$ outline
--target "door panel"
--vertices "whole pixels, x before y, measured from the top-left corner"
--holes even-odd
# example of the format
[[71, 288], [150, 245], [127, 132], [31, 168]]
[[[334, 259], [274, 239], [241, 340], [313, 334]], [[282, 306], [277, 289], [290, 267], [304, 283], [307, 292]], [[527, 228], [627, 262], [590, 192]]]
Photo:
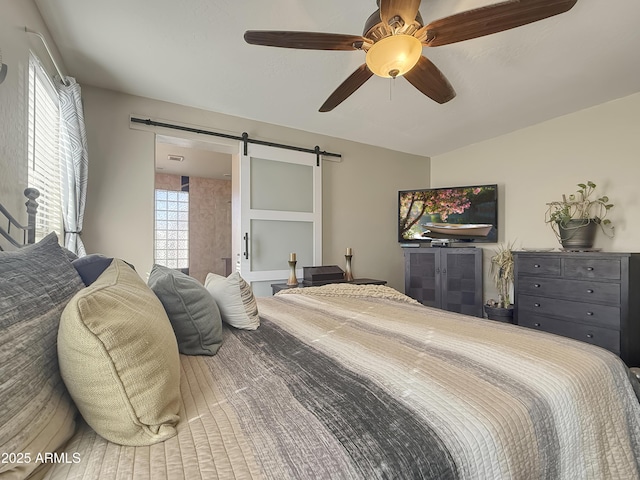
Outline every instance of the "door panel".
[[312, 213], [314, 205], [314, 190], [310, 188], [313, 184], [313, 170], [315, 166], [297, 164], [252, 157], [250, 161], [251, 177], [251, 209], [282, 211], [290, 211]]
[[288, 260], [290, 252], [297, 252], [297, 265], [308, 266], [313, 264], [313, 222], [294, 221], [262, 220], [255, 219], [250, 222], [252, 235], [250, 265], [253, 272], [276, 270], [281, 270]]
[[249, 144], [245, 156], [243, 144], [239, 158], [239, 171], [238, 194], [233, 197], [239, 200], [239, 220], [234, 219], [234, 228], [240, 228], [236, 235], [238, 244], [234, 245], [241, 276], [251, 284], [256, 283], [255, 295], [271, 294], [271, 290], [263, 287], [270, 283], [281, 282], [289, 277], [289, 253], [297, 253], [296, 275], [302, 279], [302, 266], [322, 265], [322, 200], [321, 167], [315, 154], [287, 150], [259, 145]]

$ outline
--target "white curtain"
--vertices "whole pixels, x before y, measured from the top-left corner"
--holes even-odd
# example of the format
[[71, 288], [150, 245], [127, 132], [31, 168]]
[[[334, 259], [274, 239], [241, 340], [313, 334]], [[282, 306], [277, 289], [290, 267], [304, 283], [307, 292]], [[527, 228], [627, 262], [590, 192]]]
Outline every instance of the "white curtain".
[[82, 229], [86, 198], [86, 190], [88, 175], [88, 155], [87, 142], [80, 88], [73, 77], [65, 77], [67, 85], [56, 79], [59, 98], [60, 126], [59, 136], [60, 154], [62, 173], [62, 186], [63, 214], [65, 233], [65, 247], [81, 257], [86, 254], [84, 246], [80, 236]]

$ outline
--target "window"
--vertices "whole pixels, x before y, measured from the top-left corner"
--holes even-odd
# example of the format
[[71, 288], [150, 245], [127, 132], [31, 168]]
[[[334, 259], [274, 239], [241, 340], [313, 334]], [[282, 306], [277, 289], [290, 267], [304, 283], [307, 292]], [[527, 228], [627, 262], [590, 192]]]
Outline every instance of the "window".
[[59, 113], [58, 98], [54, 85], [37, 58], [31, 53], [29, 65], [29, 97], [28, 120], [28, 186], [39, 190], [41, 195], [37, 200], [39, 205], [36, 220], [36, 240], [40, 240], [52, 231], [56, 231], [59, 236], [63, 235], [61, 176], [60, 160], [58, 150]]
[[189, 191], [176, 191], [155, 189], [155, 263], [171, 268], [185, 270], [189, 268]]

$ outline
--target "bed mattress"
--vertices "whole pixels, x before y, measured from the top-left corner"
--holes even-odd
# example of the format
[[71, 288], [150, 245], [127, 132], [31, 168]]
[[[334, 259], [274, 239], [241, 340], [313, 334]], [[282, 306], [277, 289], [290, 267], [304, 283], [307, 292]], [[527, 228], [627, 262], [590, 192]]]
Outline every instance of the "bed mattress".
[[640, 452], [640, 409], [625, 364], [608, 351], [562, 337], [425, 307], [387, 287], [342, 285], [285, 290], [276, 296], [257, 300], [262, 324], [256, 332], [225, 328], [223, 344], [216, 356], [182, 356], [181, 389], [183, 404], [177, 437], [148, 447], [125, 447], [107, 442], [83, 424], [66, 449], [82, 461], [57, 464], [46, 474], [51, 479], [360, 479], [638, 479]]

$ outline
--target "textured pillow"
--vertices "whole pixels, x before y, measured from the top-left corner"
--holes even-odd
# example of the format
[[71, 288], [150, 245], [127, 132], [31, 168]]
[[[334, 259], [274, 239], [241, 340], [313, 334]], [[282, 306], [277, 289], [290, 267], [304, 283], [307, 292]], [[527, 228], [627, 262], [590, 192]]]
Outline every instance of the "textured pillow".
[[[113, 260], [113, 257], [109, 257], [99, 254], [90, 254], [73, 260], [72, 264], [77, 271], [86, 286], [91, 285], [111, 264]], [[135, 270], [134, 266], [126, 262], [125, 263]]]
[[[56, 340], [60, 315], [68, 302], [84, 285], [61, 247], [55, 234], [51, 234], [36, 244], [11, 252], [0, 252], [0, 453], [14, 453], [22, 456], [21, 464], [0, 462], [0, 477], [24, 478], [40, 465], [36, 454], [56, 451], [74, 434], [76, 410], [60, 377], [56, 347]], [[30, 461], [24, 461], [28, 453]]]
[[154, 264], [147, 283], [161, 301], [168, 316], [176, 336], [180, 353], [188, 355], [214, 355], [218, 350], [222, 342], [222, 327], [220, 311], [214, 299], [204, 287], [195, 279], [176, 270]]
[[234, 272], [226, 278], [222, 276], [211, 273], [208, 274], [205, 280], [205, 287], [212, 296], [218, 305], [222, 316], [222, 320], [228, 324], [239, 329], [254, 330], [258, 328], [260, 323], [257, 306], [253, 292], [250, 285], [242, 278], [238, 272]]
[[85, 420], [97, 433], [106, 439], [119, 444], [137, 446], [157, 443], [175, 435], [180, 405], [179, 386], [180, 368], [178, 348], [172, 328], [161, 303], [136, 272], [123, 261], [116, 259], [94, 283], [77, 294], [69, 303], [63, 312], [58, 333], [58, 353], [62, 377], [73, 399]]
[[90, 254], [72, 261], [72, 264], [77, 271], [86, 286], [91, 285], [109, 266], [112, 262], [113, 258], [98, 254]]

